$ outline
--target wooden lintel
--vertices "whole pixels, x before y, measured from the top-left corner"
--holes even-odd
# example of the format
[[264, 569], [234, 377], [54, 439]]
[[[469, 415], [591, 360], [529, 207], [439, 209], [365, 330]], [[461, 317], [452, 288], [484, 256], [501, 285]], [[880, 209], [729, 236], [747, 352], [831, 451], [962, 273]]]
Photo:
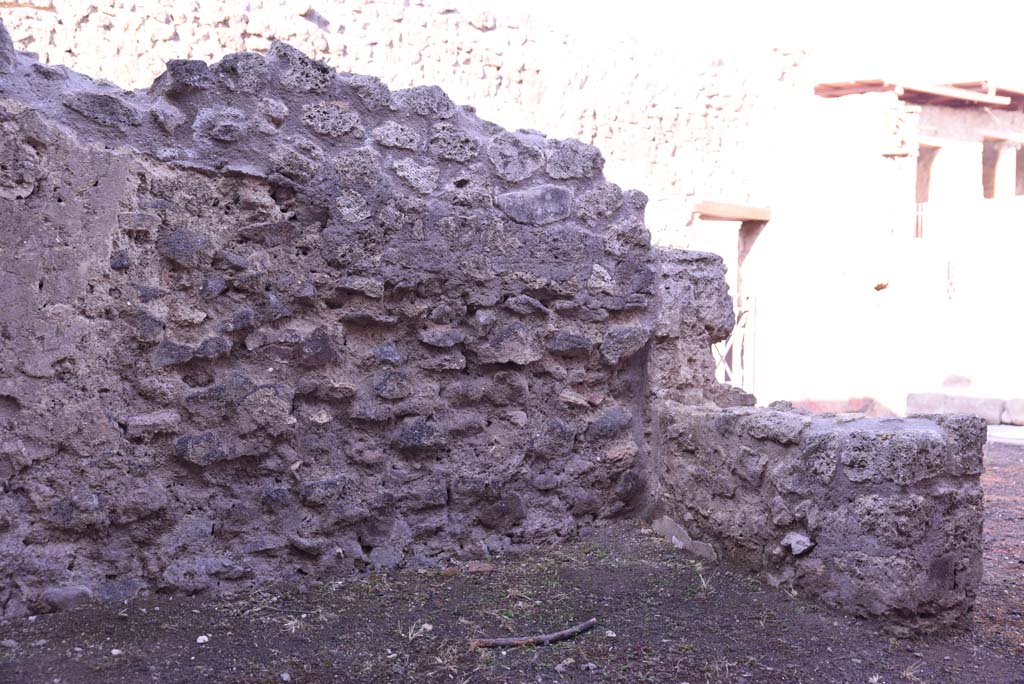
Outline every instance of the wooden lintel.
[[1003, 131], [993, 130], [981, 130], [980, 133], [985, 140], [1004, 141], [1019, 144], [1024, 144], [1024, 132]]
[[951, 139], [935, 136], [921, 134], [917, 136], [918, 145], [922, 146], [931, 147], [941, 147], [955, 141]]
[[770, 218], [770, 208], [756, 207], [729, 203], [705, 201], [697, 204], [694, 208], [694, 213], [704, 220], [739, 221], [768, 222]]

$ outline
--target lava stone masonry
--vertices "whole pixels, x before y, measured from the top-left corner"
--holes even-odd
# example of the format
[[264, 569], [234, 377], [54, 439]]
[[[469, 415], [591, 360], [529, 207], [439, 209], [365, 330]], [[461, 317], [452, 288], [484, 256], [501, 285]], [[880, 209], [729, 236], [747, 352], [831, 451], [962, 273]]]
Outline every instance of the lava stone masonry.
[[[228, 592], [268, 582], [298, 583], [406, 563], [430, 565], [522, 549], [563, 538], [608, 517], [675, 515], [707, 549], [792, 582], [810, 575], [805, 562], [781, 562], [776, 530], [795, 557], [821, 560], [820, 576], [846, 577], [822, 536], [800, 517], [800, 500], [831, 496], [828, 489], [788, 492], [745, 460], [732, 496], [708, 495], [692, 467], [718, 474], [752, 448], [728, 432], [704, 432], [698, 450], [683, 449], [676, 413], [701, 412], [713, 421], [773, 420], [774, 412], [752, 409], [753, 397], [716, 382], [710, 344], [728, 337], [734, 322], [721, 259], [711, 254], [654, 249], [644, 222], [645, 196], [604, 180], [602, 154], [590, 145], [489, 124], [430, 85], [392, 92], [377, 78], [340, 73], [280, 42], [265, 53], [234, 53], [217, 62], [171, 61], [149, 89], [129, 92], [17, 52], [0, 24], [0, 606], [2, 617], [73, 607], [90, 599], [119, 600], [144, 592]], [[980, 512], [973, 465], [945, 497], [874, 488], [854, 502], [864, 536], [892, 545], [904, 530], [886, 510], [943, 500], [972, 535]], [[741, 484], [767, 498], [776, 489], [794, 521], [772, 527], [740, 517], [725, 526]], [[935, 572], [934, 530], [899, 545], [920, 564], [890, 575], [895, 583], [914, 583], [918, 566]], [[824, 581], [801, 584], [840, 609], [859, 611], [862, 603]], [[975, 534], [956, 552], [974, 559], [947, 569], [973, 579], [981, 546]], [[871, 603], [871, 614], [932, 610], [930, 602]], [[971, 438], [948, 448], [969, 461], [980, 447]], [[947, 429], [920, 419], [923, 432]], [[710, 505], [708, 517], [682, 516]]]

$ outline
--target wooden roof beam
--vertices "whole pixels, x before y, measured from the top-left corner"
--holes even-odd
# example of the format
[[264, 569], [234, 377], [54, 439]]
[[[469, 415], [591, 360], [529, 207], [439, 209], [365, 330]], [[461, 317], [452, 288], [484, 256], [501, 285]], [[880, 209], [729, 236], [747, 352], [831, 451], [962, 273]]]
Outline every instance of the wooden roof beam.
[[845, 82], [839, 82], [819, 84], [815, 86], [815, 94], [822, 97], [839, 97], [850, 94], [860, 94], [868, 92], [882, 92], [892, 90], [895, 86], [880, 80], [863, 80], [865, 81]]
[[744, 205], [720, 202], [704, 201], [695, 205], [693, 213], [703, 220], [736, 221], [745, 221], [768, 222], [771, 214], [769, 208], [761, 207], [755, 207]]
[[974, 81], [972, 82], [962, 82], [950, 84], [953, 87], [973, 90], [977, 90], [996, 95], [1004, 95], [1013, 98], [1024, 97], [1024, 87], [1017, 85], [1011, 86], [1007, 84], [990, 81]]
[[949, 86], [908, 83], [899, 83], [904, 92], [908, 91], [968, 102], [998, 106], [1010, 106], [1012, 102], [1009, 97], [995, 95]]

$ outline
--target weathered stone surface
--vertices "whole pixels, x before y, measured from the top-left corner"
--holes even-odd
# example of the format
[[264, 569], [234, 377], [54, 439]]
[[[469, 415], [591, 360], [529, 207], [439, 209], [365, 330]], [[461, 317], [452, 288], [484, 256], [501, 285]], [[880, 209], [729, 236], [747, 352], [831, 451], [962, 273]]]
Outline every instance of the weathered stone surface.
[[162, 103], [150, 110], [150, 115], [153, 121], [166, 133], [174, 133], [186, 120], [185, 114], [169, 103]]
[[131, 416], [125, 419], [126, 433], [129, 437], [149, 437], [161, 433], [174, 433], [181, 422], [181, 415], [175, 410], [163, 410], [150, 413]]
[[322, 61], [312, 59], [287, 44], [275, 41], [272, 46], [270, 54], [286, 66], [280, 77], [280, 82], [286, 89], [298, 92], [309, 92], [320, 93], [326, 90], [327, 86], [334, 78], [334, 70]]
[[160, 237], [157, 243], [157, 252], [181, 268], [195, 268], [199, 266], [207, 254], [210, 243], [209, 237], [204, 234], [182, 228], [167, 232]]
[[[211, 67], [192, 62], [173, 63], [154, 88], [128, 93], [14, 53], [0, 33], [0, 71], [6, 71], [0, 114], [0, 194], [3, 198], [0, 311], [0, 395], [0, 472], [6, 473], [0, 575], [10, 613], [61, 608], [86, 595], [120, 597], [144, 590], [227, 592], [303, 573], [313, 579], [414, 559], [435, 563], [470, 549], [504, 550], [561, 537], [604, 517], [667, 512], [686, 524], [675, 540], [702, 558], [746, 562], [852, 613], [908, 616], [939, 624], [967, 610], [980, 546], [978, 472], [985, 427], [957, 417], [878, 425], [729, 409], [696, 421], [685, 406], [737, 405], [745, 398], [716, 382], [710, 344], [727, 336], [734, 321], [721, 258], [653, 248], [643, 215], [646, 197], [604, 182], [600, 152], [580, 142], [548, 140], [534, 131], [504, 132], [430, 86], [392, 93], [377, 79], [338, 73], [286, 45], [227, 57]], [[921, 567], [934, 567], [942, 603], [930, 603], [932, 588], [903, 592]], [[913, 529], [907, 546], [896, 546], [892, 530]], [[80, 586], [63, 602], [52, 590]]]
[[576, 431], [564, 421], [556, 417], [552, 417], [535, 426], [530, 439], [528, 452], [533, 455], [546, 459], [558, 459], [566, 457], [570, 454], [573, 448], [576, 435]]
[[393, 100], [390, 90], [378, 77], [354, 74], [349, 76], [349, 83], [365, 107], [372, 112], [391, 105]]
[[600, 173], [604, 165], [604, 160], [599, 150], [593, 146], [574, 140], [550, 140], [545, 147], [546, 169], [548, 175], [555, 179], [591, 178]]
[[395, 448], [401, 451], [413, 453], [422, 453], [432, 450], [441, 444], [443, 436], [430, 421], [422, 417], [407, 420], [400, 428], [393, 441]]
[[535, 298], [528, 295], [516, 295], [505, 300], [504, 306], [511, 311], [524, 315], [539, 314], [546, 314], [550, 312], [548, 308]]
[[434, 86], [418, 86], [395, 92], [393, 96], [394, 101], [400, 109], [409, 111], [423, 117], [432, 117], [442, 119], [452, 118], [456, 112], [456, 107], [440, 87]]
[[151, 89], [152, 91], [172, 98], [211, 88], [215, 84], [213, 76], [207, 64], [199, 60], [169, 60], [166, 66], [166, 71], [156, 79]]
[[906, 419], [828, 418], [770, 409], [706, 409], [663, 403], [662, 485], [665, 489], [664, 511], [686, 523], [692, 533], [713, 544], [723, 556], [761, 573], [773, 584], [787, 584], [838, 609], [864, 616], [883, 616], [893, 628], [928, 630], [955, 624], [969, 614], [981, 576], [981, 558], [977, 547], [983, 521], [976, 463], [980, 463], [985, 425], [980, 418], [963, 416]]
[[799, 441], [800, 435], [812, 423], [810, 418], [796, 413], [776, 411], [759, 411], [743, 417], [738, 424], [738, 429], [743, 430], [756, 439], [776, 442], [783, 445], [794, 444]]
[[239, 142], [248, 131], [249, 127], [248, 116], [239, 109], [228, 107], [212, 107], [199, 110], [192, 126], [196, 133], [218, 142], [227, 143]]
[[865, 495], [853, 501], [852, 509], [863, 529], [890, 546], [896, 548], [905, 548], [919, 543], [927, 533], [930, 522], [931, 512], [927, 501], [919, 495], [912, 495], [905, 497], [884, 497], [877, 495]]
[[613, 216], [624, 203], [622, 190], [616, 185], [612, 183], [598, 183], [590, 190], [577, 198], [574, 213], [588, 225], [596, 226], [601, 224]]
[[462, 343], [465, 339], [465, 335], [460, 330], [444, 327], [437, 327], [424, 330], [419, 333], [418, 338], [425, 344], [432, 347], [443, 348], [449, 348]]
[[154, 349], [152, 357], [152, 363], [154, 367], [159, 368], [187, 363], [194, 357], [194, 349], [190, 346], [177, 343], [170, 340], [164, 340]]
[[[262, 55], [250, 52], [243, 52], [225, 56], [220, 62], [212, 65], [211, 70], [225, 87], [232, 91], [251, 93], [258, 93], [265, 85], [269, 75], [269, 69], [265, 59]], [[283, 114], [277, 122], [283, 119]]]
[[257, 110], [272, 127], [268, 128], [264, 127], [265, 132], [271, 132], [281, 125], [285, 120], [289, 113], [289, 109], [285, 103], [279, 100], [272, 98], [262, 98], [257, 105]]
[[429, 194], [436, 190], [439, 180], [439, 168], [429, 165], [421, 165], [410, 159], [403, 159], [394, 162], [393, 169], [398, 177], [408, 184], [413, 189], [422, 194]]
[[299, 136], [291, 136], [274, 147], [270, 154], [270, 159], [272, 170], [291, 180], [301, 183], [310, 181], [317, 174], [324, 162], [324, 151], [312, 141]]
[[443, 122], [431, 127], [430, 134], [430, 152], [440, 159], [459, 163], [463, 163], [473, 160], [479, 155], [480, 143], [468, 133], [447, 122]]
[[175, 452], [178, 457], [199, 466], [208, 466], [224, 460], [229, 460], [237, 457], [236, 451], [228, 445], [214, 433], [208, 432], [197, 434], [191, 434], [181, 437], [175, 444]]
[[493, 165], [498, 176], [509, 182], [519, 182], [527, 179], [544, 165], [544, 155], [540, 146], [534, 143], [522, 134], [505, 132], [497, 136], [490, 141], [487, 147], [487, 156]]
[[481, 510], [478, 518], [480, 523], [487, 528], [507, 531], [525, 518], [526, 514], [525, 506], [518, 495], [513, 494], [502, 497], [498, 502], [484, 506]]
[[621, 325], [612, 327], [607, 331], [601, 344], [601, 354], [608, 363], [615, 364], [634, 355], [642, 349], [651, 336], [650, 330], [640, 326], [625, 326]]
[[543, 225], [567, 218], [570, 213], [572, 202], [572, 193], [570, 189], [552, 185], [541, 185], [527, 190], [510, 192], [498, 195], [495, 199], [496, 205], [515, 221], [524, 224]]
[[518, 322], [511, 322], [500, 326], [496, 326], [484, 343], [476, 348], [476, 352], [480, 361], [484, 363], [510, 363], [523, 366], [543, 358], [543, 352], [533, 334], [527, 326]]
[[318, 102], [306, 105], [302, 108], [302, 119], [305, 124], [318, 135], [330, 137], [337, 137], [360, 132], [360, 118], [346, 101], [331, 101], [329, 102]]
[[586, 358], [590, 353], [594, 345], [592, 341], [586, 336], [572, 330], [565, 329], [557, 331], [548, 344], [548, 351], [554, 355], [572, 358]]
[[625, 429], [630, 425], [632, 418], [629, 412], [618, 405], [607, 410], [594, 419], [589, 425], [587, 429], [587, 436], [595, 440], [604, 440], [612, 438]]
[[811, 550], [815, 544], [807, 535], [797, 532], [788, 532], [783, 538], [781, 542], [782, 546], [789, 549], [794, 556], [800, 556]]
[[413, 129], [394, 121], [388, 121], [372, 131], [373, 140], [378, 144], [385, 147], [404, 149], [414, 151], [420, 148], [422, 143], [419, 134]]
[[142, 116], [136, 109], [114, 96], [103, 93], [79, 92], [67, 97], [64, 101], [64, 105], [84, 117], [100, 125], [122, 130], [132, 127], [139, 127], [142, 122]]
[[686, 529], [667, 516], [663, 516], [653, 520], [652, 529], [667, 539], [677, 548], [701, 559], [710, 562], [718, 562], [718, 556], [713, 546], [705, 542], [693, 540]]
[[339, 194], [335, 201], [335, 205], [339, 213], [342, 220], [347, 223], [358, 223], [364, 221], [372, 216], [373, 212], [369, 204], [361, 194], [355, 191], [346, 189]]
[[309, 367], [327, 366], [335, 363], [340, 359], [330, 332], [326, 327], [318, 327], [303, 341], [299, 349], [299, 362], [303, 365]]
[[48, 588], [42, 592], [42, 600], [50, 609], [58, 611], [70, 610], [88, 602], [94, 598], [94, 593], [89, 587], [78, 585], [69, 585]]

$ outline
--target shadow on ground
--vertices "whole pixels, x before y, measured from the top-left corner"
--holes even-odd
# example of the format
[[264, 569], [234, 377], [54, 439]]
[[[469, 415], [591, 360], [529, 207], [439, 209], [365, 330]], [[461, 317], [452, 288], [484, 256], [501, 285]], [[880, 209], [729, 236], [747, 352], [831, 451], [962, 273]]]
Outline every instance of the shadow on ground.
[[[908, 640], [893, 639], [865, 621], [835, 615], [739, 574], [694, 562], [635, 523], [621, 523], [598, 530], [577, 542], [521, 556], [442, 569], [418, 569], [359, 577], [308, 589], [253, 593], [228, 600], [149, 598], [0, 624], [0, 682], [77, 684], [145, 682], [510, 682], [832, 683], [895, 684], [902, 682], [1024, 684], [1024, 447], [990, 444], [986, 475], [986, 577], [971, 630]], [[501, 651], [469, 649], [468, 638], [532, 634], [559, 630], [594, 616], [600, 621], [593, 630], [561, 644]]]

